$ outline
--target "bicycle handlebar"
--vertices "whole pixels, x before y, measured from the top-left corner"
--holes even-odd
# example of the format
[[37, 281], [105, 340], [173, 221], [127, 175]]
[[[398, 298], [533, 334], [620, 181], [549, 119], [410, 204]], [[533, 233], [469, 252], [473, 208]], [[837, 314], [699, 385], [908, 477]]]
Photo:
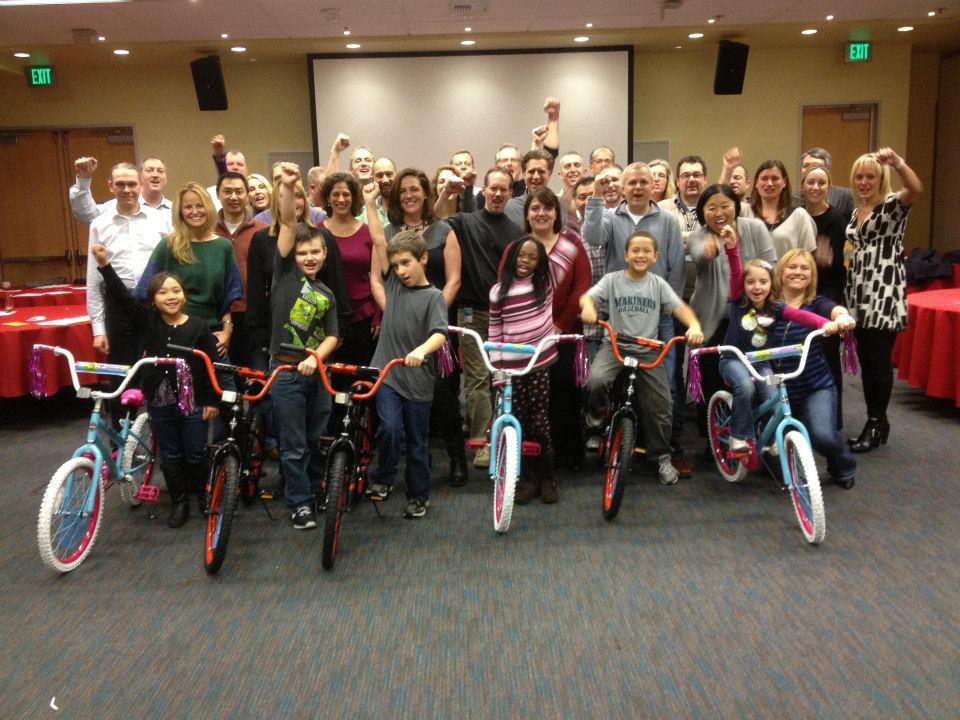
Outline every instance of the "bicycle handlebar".
[[601, 320], [596, 323], [603, 327], [607, 332], [610, 338], [613, 354], [619, 363], [624, 364], [624, 359], [620, 352], [618, 342], [629, 343], [660, 350], [659, 354], [652, 363], [638, 363], [637, 367], [643, 369], [651, 369], [659, 365], [672, 347], [677, 343], [685, 340], [684, 336], [676, 336], [665, 342], [642, 337], [631, 337], [626, 340], [618, 339], [618, 335], [607, 321]]
[[[475, 330], [450, 325], [448, 331], [471, 337], [477, 344], [484, 363], [490, 373], [499, 372], [505, 373], [511, 376], [521, 376], [530, 372], [543, 352], [548, 349], [547, 345], [563, 342], [578, 341], [583, 335], [573, 334], [549, 335], [540, 340], [536, 346], [527, 344], [504, 343], [484, 341]], [[498, 350], [532, 355], [525, 368], [519, 369], [495, 368], [490, 361], [489, 350]]]
[[34, 349], [48, 350], [66, 358], [71, 377], [71, 382], [78, 393], [81, 388], [78, 373], [98, 374], [120, 376], [125, 378], [114, 391], [110, 392], [98, 390], [91, 391], [92, 396], [108, 400], [116, 398], [123, 393], [139, 369], [145, 365], [176, 364], [184, 362], [181, 358], [161, 357], [147, 357], [139, 359], [134, 365], [130, 366], [88, 361], [76, 361], [71, 351], [65, 348], [43, 344], [34, 344]]
[[261, 400], [266, 394], [278, 376], [282, 372], [294, 370], [292, 365], [279, 365], [269, 376], [262, 371], [225, 363], [213, 362], [209, 356], [202, 350], [174, 344], [167, 344], [168, 349], [189, 353], [198, 357], [203, 361], [213, 388], [218, 395], [223, 396], [224, 391], [219, 384], [216, 374], [216, 369], [226, 370], [240, 377], [258, 382], [262, 386], [259, 393], [251, 395], [239, 393], [238, 397], [245, 401], [254, 402]]
[[725, 352], [732, 353], [743, 363], [754, 378], [759, 381], [765, 382], [764, 376], [760, 375], [754, 368], [753, 363], [781, 357], [791, 357], [800, 356], [800, 362], [796, 370], [790, 373], [773, 373], [785, 381], [796, 378], [803, 373], [808, 358], [811, 345], [814, 338], [824, 335], [824, 329], [820, 328], [809, 333], [802, 344], [798, 344], [773, 348], [765, 348], [745, 353], [735, 346], [724, 345], [712, 347], [700, 348], [691, 351], [692, 354], [721, 354]]
[[326, 364], [320, 356], [317, 350], [310, 348], [304, 348], [287, 344], [281, 344], [281, 349], [297, 352], [306, 352], [313, 356], [317, 364], [322, 383], [329, 394], [335, 396], [339, 393], [331, 385], [328, 373], [356, 375], [364, 374], [377, 377], [376, 381], [372, 384], [366, 393], [351, 392], [351, 399], [356, 400], [367, 400], [377, 392], [392, 368], [405, 362], [405, 358], [395, 358], [388, 362], [382, 369], [374, 367], [337, 363]]

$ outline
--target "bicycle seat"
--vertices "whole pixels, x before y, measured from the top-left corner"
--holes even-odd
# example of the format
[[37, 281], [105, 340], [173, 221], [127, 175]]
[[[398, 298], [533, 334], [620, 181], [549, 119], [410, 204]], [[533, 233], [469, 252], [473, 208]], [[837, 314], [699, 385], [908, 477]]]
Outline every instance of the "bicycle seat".
[[121, 394], [121, 405], [124, 406], [141, 407], [144, 402], [144, 397], [142, 391], [138, 389], [128, 389]]

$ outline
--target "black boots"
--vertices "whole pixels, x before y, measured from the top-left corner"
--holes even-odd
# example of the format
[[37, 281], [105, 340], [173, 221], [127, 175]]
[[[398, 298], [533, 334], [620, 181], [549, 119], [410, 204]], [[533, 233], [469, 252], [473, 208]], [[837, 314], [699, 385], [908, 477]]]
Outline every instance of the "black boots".
[[182, 462], [161, 465], [172, 506], [167, 521], [168, 528], [179, 528], [185, 524], [189, 516], [189, 499], [187, 491], [187, 483]]
[[468, 472], [464, 446], [461, 442], [460, 447], [448, 448], [449, 460], [449, 469], [448, 481], [451, 487], [460, 487], [466, 485], [468, 481]]
[[544, 453], [536, 457], [536, 471], [539, 478], [539, 487], [542, 501], [546, 504], [552, 504], [558, 502], [559, 498], [554, 480], [553, 453]]
[[197, 498], [197, 502], [198, 512], [202, 515], [206, 513], [206, 487], [209, 470], [209, 466], [204, 462], [199, 463], [184, 463], [186, 489], [188, 496], [188, 500], [190, 494], [195, 494]]
[[879, 418], [869, 417], [859, 437], [854, 440], [850, 440], [850, 448], [853, 453], [865, 453], [877, 447], [881, 444], [886, 444], [888, 438], [890, 427], [886, 418]]

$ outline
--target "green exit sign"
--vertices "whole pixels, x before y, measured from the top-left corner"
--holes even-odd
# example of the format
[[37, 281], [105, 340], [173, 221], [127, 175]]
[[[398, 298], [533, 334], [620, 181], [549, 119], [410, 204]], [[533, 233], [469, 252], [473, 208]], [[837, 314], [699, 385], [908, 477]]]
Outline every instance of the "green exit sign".
[[872, 56], [872, 47], [870, 42], [866, 41], [851, 41], [846, 44], [845, 61], [850, 63], [861, 62], [867, 62], [871, 60]]
[[29, 85], [34, 87], [51, 86], [54, 84], [53, 66], [29, 66], [26, 70]]

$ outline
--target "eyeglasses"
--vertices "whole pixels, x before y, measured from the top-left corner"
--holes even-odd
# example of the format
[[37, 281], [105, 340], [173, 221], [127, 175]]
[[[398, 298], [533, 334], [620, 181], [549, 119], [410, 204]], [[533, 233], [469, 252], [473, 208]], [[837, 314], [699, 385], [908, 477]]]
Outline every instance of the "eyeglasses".
[[700, 180], [704, 178], [704, 174], [701, 172], [690, 172], [686, 173], [683, 173], [678, 176], [681, 181], [692, 179]]

